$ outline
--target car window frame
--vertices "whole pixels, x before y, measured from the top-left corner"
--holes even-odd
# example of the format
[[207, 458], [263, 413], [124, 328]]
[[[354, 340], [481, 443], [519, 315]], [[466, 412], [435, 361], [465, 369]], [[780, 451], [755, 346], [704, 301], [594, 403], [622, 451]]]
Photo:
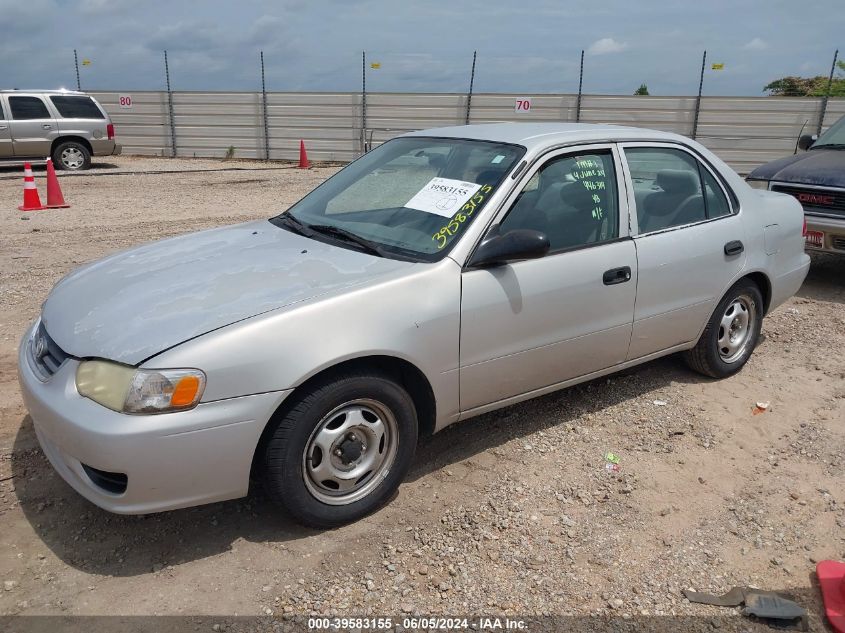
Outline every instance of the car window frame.
[[[108, 115], [96, 100], [91, 96], [87, 94], [51, 94], [45, 99], [45, 103], [49, 103], [49, 105], [55, 112], [55, 118], [70, 120], [95, 121], [107, 121]], [[94, 118], [90, 117], [72, 116], [67, 116], [63, 115], [59, 107], [53, 100], [57, 98], [86, 99], [93, 105], [95, 110], [99, 112], [100, 116]]]
[[[11, 95], [7, 95], [7, 101], [9, 109], [9, 121], [19, 121], [23, 122], [28, 121], [36, 121], [48, 119], [55, 119], [55, 117], [52, 113], [51, 106], [53, 104], [48, 105], [48, 100], [41, 95], [31, 94], [15, 94]], [[12, 104], [12, 100], [17, 98], [30, 99], [37, 99], [42, 105], [46, 112], [46, 116], [41, 116], [37, 117], [20, 119], [14, 116]]]
[[[624, 172], [628, 197], [630, 233], [634, 239], [727, 219], [737, 216], [741, 210], [739, 199], [726, 182], [723, 176], [706, 158], [689, 146], [671, 141], [627, 141], [617, 143]], [[702, 220], [642, 233], [639, 230], [639, 225], [636, 202], [634, 194], [633, 180], [625, 151], [628, 148], [672, 149], [684, 152], [695, 160], [698, 164], [700, 184], [704, 187], [704, 179], [701, 171], [702, 167], [712, 175], [719, 186], [728, 203], [730, 210], [729, 214], [711, 218], [706, 217]]]
[[493, 226], [500, 224], [513, 207], [524, 188], [537, 173], [550, 162], [564, 156], [599, 151], [609, 151], [612, 157], [616, 179], [617, 195], [618, 237], [608, 240], [584, 244], [548, 252], [543, 258], [555, 257], [576, 251], [615, 243], [632, 238], [630, 223], [630, 205], [626, 193], [628, 188], [621, 166], [621, 155], [616, 143], [612, 141], [583, 142], [551, 147], [536, 156], [526, 168], [521, 162], [516, 168], [510, 179], [517, 178], [485, 227], [479, 233], [474, 245], [469, 250], [463, 266], [464, 270], [472, 268], [469, 264], [478, 248]]

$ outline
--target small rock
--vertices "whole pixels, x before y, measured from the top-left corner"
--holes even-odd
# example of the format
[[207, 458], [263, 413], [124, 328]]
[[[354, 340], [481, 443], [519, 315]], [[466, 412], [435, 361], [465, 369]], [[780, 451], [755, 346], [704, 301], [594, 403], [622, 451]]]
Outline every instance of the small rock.
[[18, 582], [13, 580], [8, 580], [10, 581], [4, 581], [3, 586], [4, 590], [7, 591], [12, 591], [18, 584]]

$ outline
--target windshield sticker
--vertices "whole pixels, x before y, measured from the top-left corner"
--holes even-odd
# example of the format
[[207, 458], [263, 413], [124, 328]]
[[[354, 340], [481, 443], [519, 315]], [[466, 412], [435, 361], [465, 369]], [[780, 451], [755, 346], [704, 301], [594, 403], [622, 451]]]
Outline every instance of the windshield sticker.
[[435, 177], [430, 181], [404, 205], [405, 207], [450, 218], [475, 195], [482, 185], [478, 184], [445, 178]]
[[491, 164], [499, 164], [506, 157], [503, 155], [497, 155], [492, 159]]
[[474, 212], [483, 202], [486, 196], [493, 188], [489, 185], [484, 185], [472, 198], [468, 200], [454, 216], [448, 224], [444, 226], [432, 236], [432, 240], [436, 242], [438, 250], [446, 246], [449, 237], [457, 233], [465, 222], [471, 217]]

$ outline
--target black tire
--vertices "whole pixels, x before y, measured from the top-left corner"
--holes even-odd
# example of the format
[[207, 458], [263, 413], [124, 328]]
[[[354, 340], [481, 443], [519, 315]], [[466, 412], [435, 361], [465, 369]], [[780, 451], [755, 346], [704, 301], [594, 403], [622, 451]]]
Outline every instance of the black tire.
[[[297, 522], [310, 527], [331, 528], [355, 521], [378, 509], [390, 499], [404, 478], [413, 460], [418, 438], [418, 421], [413, 401], [406, 391], [390, 377], [374, 371], [361, 370], [334, 376], [317, 384], [297, 398], [278, 421], [264, 448], [261, 475], [264, 486], [272, 500]], [[340, 505], [323, 502], [317, 495], [329, 496], [331, 491], [321, 490], [322, 484], [315, 482], [311, 473], [312, 458], [307, 459], [322, 428], [330, 428], [331, 415], [340, 408], [358, 402], [371, 402], [379, 405], [385, 416], [392, 414], [395, 425], [395, 446], [392, 459], [383, 472], [373, 475], [366, 485], [373, 486], [362, 498]], [[371, 453], [376, 443], [371, 443]]]
[[[725, 378], [740, 371], [752, 354], [759, 340], [764, 310], [762, 295], [758, 286], [750, 279], [742, 279], [729, 289], [716, 308], [695, 347], [683, 353], [684, 358], [689, 367], [704, 375], [715, 378]], [[744, 305], [748, 315], [747, 336], [740, 349], [734, 350], [719, 343], [724, 340], [725, 328], [722, 322], [742, 318], [741, 312]]]
[[65, 141], [58, 144], [55, 148], [52, 154], [52, 161], [56, 169], [75, 171], [86, 170], [90, 168], [91, 164], [91, 153], [85, 145], [76, 141]]

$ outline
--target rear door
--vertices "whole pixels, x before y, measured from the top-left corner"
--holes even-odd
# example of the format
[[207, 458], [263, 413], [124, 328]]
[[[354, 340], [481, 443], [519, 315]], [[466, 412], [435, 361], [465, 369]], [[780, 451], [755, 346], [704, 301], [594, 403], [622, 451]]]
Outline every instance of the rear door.
[[460, 398], [462, 411], [468, 411], [579, 377], [624, 362], [629, 345], [636, 289], [637, 264], [634, 244], [628, 235], [628, 211], [625, 197], [618, 194], [625, 189], [618, 165], [617, 152], [612, 145], [596, 145], [558, 151], [527, 172], [497, 219], [501, 233], [516, 229], [540, 230], [550, 238], [551, 250], [545, 257], [488, 268], [464, 270], [462, 277], [460, 349]]
[[735, 197], [730, 195], [726, 185], [702, 159], [685, 147], [672, 144], [622, 144], [627, 169], [628, 187], [636, 212], [631, 214], [638, 264], [638, 280], [632, 339], [628, 359], [635, 359], [695, 340], [731, 281], [741, 272], [746, 260], [744, 248], [745, 236]]
[[7, 107], [1, 94], [0, 96], [0, 159], [11, 157], [13, 154], [9, 124], [7, 111]]
[[84, 95], [69, 95], [50, 95], [49, 99], [58, 115], [57, 122], [59, 130], [63, 136], [72, 135], [88, 139], [91, 144], [94, 155], [101, 154], [111, 154], [114, 146], [114, 141], [108, 137], [108, 120], [104, 112], [90, 96]]
[[46, 158], [50, 153], [53, 140], [58, 136], [57, 123], [41, 96], [37, 95], [8, 95], [7, 100], [11, 115], [9, 123], [15, 156], [36, 158]]

